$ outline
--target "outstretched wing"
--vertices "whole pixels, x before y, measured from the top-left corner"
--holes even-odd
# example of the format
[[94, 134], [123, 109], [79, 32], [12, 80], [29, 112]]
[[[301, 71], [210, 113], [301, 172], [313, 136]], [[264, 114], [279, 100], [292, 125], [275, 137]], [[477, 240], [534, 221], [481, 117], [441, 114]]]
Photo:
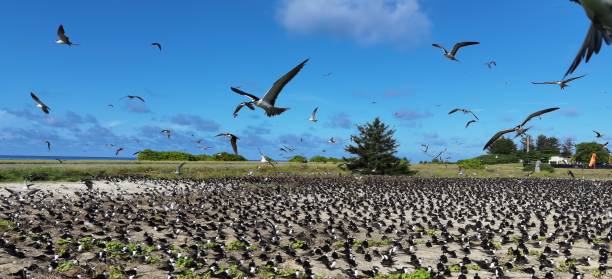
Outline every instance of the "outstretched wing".
[[231, 145], [235, 155], [238, 155], [238, 151], [237, 142], [238, 138], [234, 136], [232, 136], [231, 141]]
[[470, 110], [469, 112], [477, 119], [475, 120], [479, 120], [479, 119], [476, 114], [472, 111]]
[[461, 110], [462, 109], [456, 108], [452, 110], [448, 113], [449, 115]]
[[273, 106], [275, 105], [275, 101], [282, 90], [301, 70], [304, 66], [310, 59], [306, 59], [298, 65], [296, 66], [290, 71], [275, 82], [272, 87], [265, 95], [263, 98], [263, 100]]
[[461, 42], [454, 45], [452, 50], [451, 51], [451, 55], [454, 56], [456, 55], [460, 48], [473, 45], [477, 45], [480, 43], [478, 42]]
[[504, 135], [515, 131], [514, 127], [513, 129], [509, 129], [500, 131], [495, 134], [485, 145], [483, 149], [484, 150], [485, 150], [492, 144]]
[[38, 104], [44, 106], [46, 105], [32, 92], [29, 94], [31, 94], [31, 98]]
[[253, 102], [259, 101], [260, 99], [258, 97], [248, 93], [239, 89], [234, 87], [230, 87], [230, 88], [232, 91], [241, 95], [249, 97]]
[[57, 33], [58, 37], [64, 42], [68, 42], [69, 40], [69, 38], [65, 35], [65, 31], [63, 25], [60, 25], [58, 28]]
[[448, 53], [448, 50], [446, 49], [442, 46], [436, 43], [432, 44], [433, 47], [439, 48], [443, 50], [445, 52], [443, 53]]
[[566, 83], [568, 83], [581, 78], [585, 77], [587, 75], [581, 75], [581, 76], [570, 78], [563, 81]]
[[550, 112], [555, 111], [559, 109], [560, 108], [556, 107], [554, 108], [550, 108], [538, 111], [530, 115], [522, 122], [520, 126], [522, 127], [523, 126], [528, 122], [535, 117], [537, 117]]
[[177, 172], [180, 172], [182, 168], [186, 163], [187, 162], [182, 162], [184, 163], [179, 164], [176, 169]]
[[467, 122], [465, 127], [467, 128], [473, 123], [478, 122], [475, 120], [471, 120]]
[[532, 84], [541, 85], [545, 84], [548, 85], [548, 84], [553, 85], [558, 83], [556, 82], [532, 82]]
[[133, 97], [143, 102], [144, 104], [145, 101], [142, 97], [138, 96], [135, 96]]
[[234, 118], [238, 116], [238, 112], [245, 106], [246, 106], [250, 109], [253, 110], [255, 109], [251, 103], [245, 102], [243, 102], [238, 105], [233, 113], [233, 116]]
[[585, 59], [585, 63], [588, 63], [593, 53], [598, 54], [601, 49], [602, 41], [605, 41], [609, 46], [612, 42], [612, 35], [607, 33], [595, 24], [591, 24], [590, 28], [584, 41], [577, 55], [565, 74], [567, 76], [575, 71], [580, 64], [583, 59]]

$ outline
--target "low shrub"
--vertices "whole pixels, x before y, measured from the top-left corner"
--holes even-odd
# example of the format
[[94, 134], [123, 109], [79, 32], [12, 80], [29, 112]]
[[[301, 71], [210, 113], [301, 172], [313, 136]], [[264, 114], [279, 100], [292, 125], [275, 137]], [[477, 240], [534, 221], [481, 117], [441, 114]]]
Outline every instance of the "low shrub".
[[468, 169], [473, 169], [480, 170], [485, 168], [485, 166], [480, 159], [474, 158], [475, 159], [462, 160], [458, 162], [458, 166], [461, 168]]

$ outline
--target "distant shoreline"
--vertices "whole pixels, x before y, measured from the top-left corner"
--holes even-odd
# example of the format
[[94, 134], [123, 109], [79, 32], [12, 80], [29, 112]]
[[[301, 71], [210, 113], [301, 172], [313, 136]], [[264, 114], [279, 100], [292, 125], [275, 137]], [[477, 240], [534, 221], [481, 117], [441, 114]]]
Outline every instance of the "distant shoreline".
[[131, 161], [136, 160], [135, 158], [119, 157], [96, 157], [74, 156], [46, 156], [24, 155], [0, 155], [0, 160], [54, 160], [58, 159], [63, 160], [97, 161], [106, 161], [110, 160], [117, 161]]

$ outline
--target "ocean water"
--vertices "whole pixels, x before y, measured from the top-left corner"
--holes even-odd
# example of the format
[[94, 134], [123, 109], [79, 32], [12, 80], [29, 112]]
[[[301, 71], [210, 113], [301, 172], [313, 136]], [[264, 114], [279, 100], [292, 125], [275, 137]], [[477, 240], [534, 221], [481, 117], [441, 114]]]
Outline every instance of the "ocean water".
[[57, 159], [64, 160], [113, 160], [126, 161], [135, 160], [135, 158], [119, 157], [92, 157], [70, 156], [41, 156], [19, 155], [0, 155], [0, 160], [55, 160]]

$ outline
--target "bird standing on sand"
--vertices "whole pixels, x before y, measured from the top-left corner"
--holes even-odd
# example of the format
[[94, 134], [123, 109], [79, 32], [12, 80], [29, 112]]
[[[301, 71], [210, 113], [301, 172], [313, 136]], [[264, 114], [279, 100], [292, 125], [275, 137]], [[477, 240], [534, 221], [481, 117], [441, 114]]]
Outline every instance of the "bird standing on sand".
[[283, 89], [300, 71], [308, 61], [310, 59], [306, 59], [282, 77], [275, 82], [262, 99], [261, 99], [238, 88], [234, 87], [230, 87], [231, 90], [236, 93], [247, 97], [252, 100], [249, 102], [239, 104], [237, 108], [235, 109], [234, 114], [235, 116], [239, 112], [242, 107], [246, 106], [253, 109], [252, 105], [247, 104], [252, 104], [263, 109], [268, 117], [279, 115], [287, 110], [289, 108], [284, 108], [276, 107], [275, 104], [276, 100]]
[[229, 133], [221, 133], [217, 135], [216, 136], [216, 137], [223, 136], [228, 137], [230, 138], [230, 142], [235, 155], [238, 155], [237, 140], [239, 140], [239, 138], [233, 134]]
[[588, 63], [592, 55], [600, 52], [603, 41], [609, 46], [612, 42], [612, 1], [608, 0], [570, 0], [573, 2], [580, 4], [583, 8], [591, 21], [591, 25], [584, 41], [577, 55], [565, 74], [566, 77], [571, 74], [576, 70], [583, 59]]
[[30, 94], [32, 99], [36, 102], [37, 105], [36, 106], [40, 108], [45, 114], [49, 114], [50, 110], [50, 108], [45, 104], [32, 92]]
[[443, 50], [444, 52], [444, 56], [449, 59], [455, 61], [460, 61], [456, 59], [457, 54], [460, 48], [473, 45], [477, 45], [480, 43], [478, 42], [461, 42], [456, 44], [455, 44], [450, 52], [445, 48], [439, 44], [435, 43], [431, 45], [434, 47], [439, 48]]

